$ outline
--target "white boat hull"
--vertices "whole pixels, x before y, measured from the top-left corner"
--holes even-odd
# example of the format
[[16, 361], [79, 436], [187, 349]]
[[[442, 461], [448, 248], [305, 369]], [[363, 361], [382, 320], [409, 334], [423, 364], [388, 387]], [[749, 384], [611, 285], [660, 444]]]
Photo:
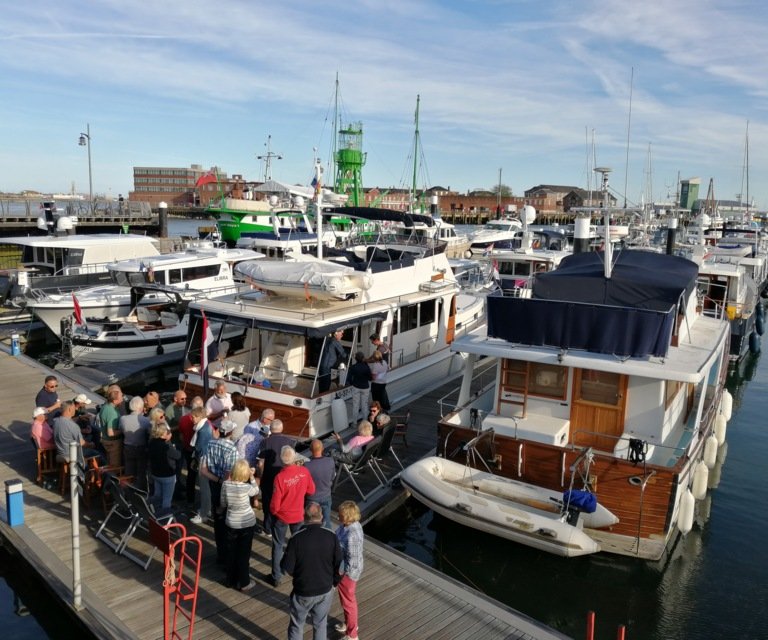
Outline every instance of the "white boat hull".
[[583, 526], [594, 528], [606, 527], [616, 523], [618, 519], [600, 504], [593, 514], [581, 513], [577, 525], [568, 524], [555, 501], [562, 499], [562, 494], [532, 485], [501, 477], [437, 457], [430, 457], [421, 460], [408, 467], [401, 475], [401, 480], [414, 497], [445, 517], [470, 527], [550, 553], [565, 557], [573, 557], [600, 552], [600, 545], [583, 530]]

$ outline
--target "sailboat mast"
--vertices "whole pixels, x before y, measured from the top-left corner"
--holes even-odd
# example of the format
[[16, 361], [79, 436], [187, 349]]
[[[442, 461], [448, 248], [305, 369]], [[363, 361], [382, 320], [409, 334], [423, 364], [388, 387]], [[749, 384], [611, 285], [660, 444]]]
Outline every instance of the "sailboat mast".
[[330, 167], [331, 175], [334, 175], [333, 191], [337, 193], [336, 166], [336, 159], [338, 148], [338, 137], [340, 128], [338, 103], [339, 99], [339, 83], [338, 72], [336, 72], [335, 84], [334, 103], [333, 128], [332, 143], [332, 150], [330, 162]]
[[420, 95], [417, 93], [417, 100], [415, 114], [414, 154], [411, 197], [411, 210], [414, 211], [416, 203], [416, 190], [417, 182], [419, 135], [419, 115]]

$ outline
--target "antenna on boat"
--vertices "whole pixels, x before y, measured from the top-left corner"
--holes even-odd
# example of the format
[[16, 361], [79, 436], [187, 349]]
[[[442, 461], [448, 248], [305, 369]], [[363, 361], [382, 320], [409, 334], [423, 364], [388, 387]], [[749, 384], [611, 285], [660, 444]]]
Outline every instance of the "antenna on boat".
[[[317, 258], [322, 260], [323, 254], [322, 217], [322, 177], [323, 171], [320, 159], [315, 157], [315, 177], [314, 181], [316, 201], [316, 209], [317, 213], [316, 220], [317, 246]], [[316, 155], [317, 149], [314, 149]]]
[[265, 161], [265, 169], [264, 176], [266, 182], [272, 179], [271, 168], [272, 159], [278, 160], [282, 159], [282, 155], [271, 150], [271, 134], [270, 134], [265, 145], [267, 150], [265, 154], [257, 156], [257, 159]]
[[611, 278], [612, 256], [612, 246], [610, 236], [610, 224], [609, 201], [608, 186], [609, 180], [608, 175], [612, 170], [607, 167], [595, 167], [594, 172], [602, 175], [601, 190], [603, 197], [602, 204], [604, 212], [603, 218], [605, 239], [604, 240], [604, 273], [606, 278]]

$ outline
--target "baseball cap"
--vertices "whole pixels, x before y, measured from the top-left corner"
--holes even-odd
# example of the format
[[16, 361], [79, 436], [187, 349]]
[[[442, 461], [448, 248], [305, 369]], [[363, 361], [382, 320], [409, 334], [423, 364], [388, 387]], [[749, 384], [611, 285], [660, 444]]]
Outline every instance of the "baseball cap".
[[236, 425], [233, 421], [229, 420], [222, 420], [218, 428], [219, 434], [226, 435], [233, 432]]
[[35, 418], [41, 415], [45, 415], [47, 413], [46, 412], [45, 408], [39, 407], [38, 407], [34, 409], [33, 416]]
[[74, 399], [75, 402], [82, 404], [90, 404], [91, 400], [84, 394], [78, 394]]

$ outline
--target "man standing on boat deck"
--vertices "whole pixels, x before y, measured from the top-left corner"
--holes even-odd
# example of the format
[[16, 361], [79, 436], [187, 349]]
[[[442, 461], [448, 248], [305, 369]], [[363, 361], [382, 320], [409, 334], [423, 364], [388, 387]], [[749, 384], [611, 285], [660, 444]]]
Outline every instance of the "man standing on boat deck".
[[346, 381], [350, 385], [352, 392], [352, 412], [350, 426], [354, 426], [361, 420], [365, 418], [365, 411], [369, 404], [370, 388], [372, 377], [371, 369], [365, 360], [363, 351], [358, 351], [355, 355], [355, 363], [350, 367]]
[[313, 640], [325, 640], [327, 636], [327, 619], [332, 600], [333, 588], [341, 579], [339, 572], [343, 557], [337, 537], [333, 532], [321, 526], [322, 520], [322, 511], [318, 503], [310, 502], [304, 512], [304, 526], [289, 542], [281, 564], [281, 570], [293, 577], [293, 587], [290, 597], [290, 615], [288, 631], [288, 640], [301, 640], [304, 636], [304, 626], [306, 619], [310, 617], [313, 630]]
[[230, 440], [235, 426], [233, 422], [224, 419], [217, 429], [218, 435], [209, 443], [205, 456], [201, 461], [200, 472], [203, 477], [208, 479], [210, 487], [212, 514], [214, 522], [214, 530], [217, 553], [217, 563], [226, 564], [227, 555], [226, 526], [225, 521], [226, 513], [221, 509], [220, 501], [223, 482], [228, 479], [234, 465], [238, 458], [235, 444]]
[[[382, 340], [379, 334], [375, 333], [370, 336], [370, 340], [378, 352], [379, 351], [382, 355], [382, 359], [389, 365], [390, 361], [390, 352], [391, 350], [388, 344]], [[369, 362], [373, 362], [373, 357], [369, 358]]]
[[292, 446], [283, 446], [280, 454], [283, 468], [277, 475], [274, 482], [274, 490], [269, 508], [273, 517], [272, 524], [272, 572], [267, 581], [276, 587], [280, 584], [283, 574], [281, 563], [285, 549], [287, 532], [290, 529], [292, 535], [296, 534], [302, 525], [304, 514], [304, 507], [306, 496], [314, 493], [316, 488], [310, 472], [302, 466], [296, 464], [296, 453]]
[[340, 341], [344, 333], [343, 329], [337, 329], [326, 341], [325, 347], [322, 353], [318, 369], [318, 389], [321, 393], [326, 391], [330, 388], [331, 380], [331, 369], [336, 368], [343, 370], [346, 366], [346, 353]]

